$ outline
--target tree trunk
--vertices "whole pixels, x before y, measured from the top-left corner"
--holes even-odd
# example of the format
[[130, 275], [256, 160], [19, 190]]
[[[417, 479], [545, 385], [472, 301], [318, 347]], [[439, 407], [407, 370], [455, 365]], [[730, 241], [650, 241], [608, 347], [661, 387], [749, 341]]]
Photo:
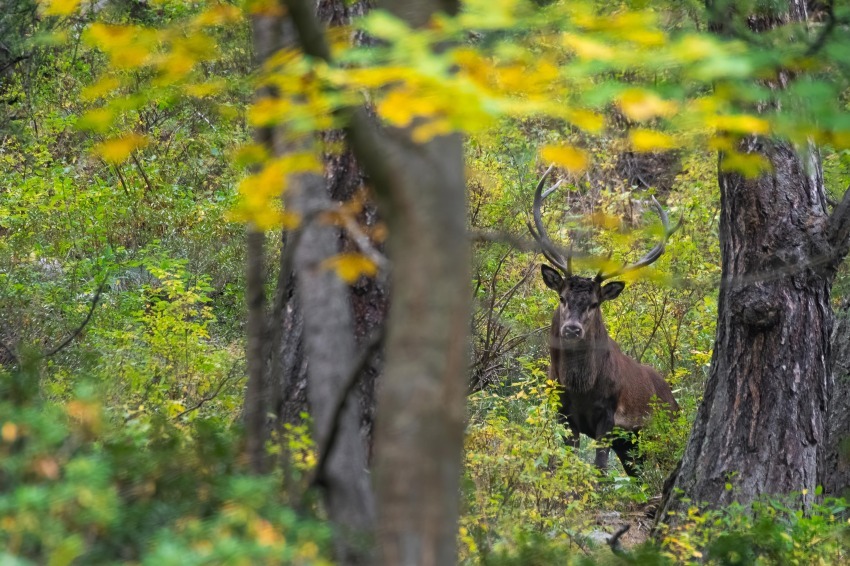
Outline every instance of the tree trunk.
[[[313, 420], [314, 438], [317, 445], [330, 450], [324, 468], [319, 472], [329, 516], [339, 530], [336, 537], [336, 558], [340, 564], [371, 564], [371, 534], [374, 521], [374, 502], [367, 472], [365, 444], [360, 434], [359, 394], [350, 395], [339, 418], [338, 430], [334, 431], [335, 408], [345, 390], [355, 359], [355, 339], [347, 285], [332, 270], [322, 267], [322, 262], [338, 253], [338, 228], [315, 220], [305, 226], [295, 252], [298, 301], [303, 317], [303, 344], [308, 374], [307, 390]], [[327, 208], [330, 203], [324, 177], [305, 173], [285, 194], [287, 208], [307, 218]], [[329, 447], [329, 438], [333, 433], [338, 438]]]
[[827, 423], [827, 441], [821, 463], [821, 481], [825, 495], [850, 498], [850, 303], [845, 301], [836, 318], [836, 323], [832, 339], [834, 385], [829, 407]]
[[[363, 110], [353, 112], [349, 140], [376, 193], [390, 236], [388, 247], [394, 270], [385, 347], [386, 361], [378, 396], [378, 411], [375, 424], [374, 482], [378, 508], [378, 543], [382, 564], [455, 564], [464, 424], [470, 301], [469, 282], [469, 245], [466, 230], [466, 198], [462, 144], [459, 135], [442, 136], [425, 143], [413, 143], [407, 130], [379, 129]], [[298, 28], [304, 50], [311, 56], [329, 59], [330, 53], [307, 1], [289, 0], [290, 13]], [[457, 2], [400, 0], [387, 5], [388, 9], [412, 26], [424, 26], [437, 10], [457, 11]]]
[[[680, 496], [696, 504], [722, 506], [733, 501], [750, 502], [761, 495], [801, 492], [803, 506], [812, 503], [818, 481], [818, 461], [825, 444], [826, 409], [830, 395], [830, 336], [832, 325], [830, 292], [837, 262], [846, 254], [846, 210], [828, 216], [819, 155], [812, 147], [802, 155], [786, 142], [755, 137], [742, 140], [738, 152], [761, 155], [769, 161], [773, 170], [753, 180], [723, 170], [724, 155], [719, 158], [721, 201], [720, 229], [722, 276], [715, 347], [706, 392], [679, 468], [668, 482], [660, 519], [676, 522], [666, 513], [685, 509]], [[750, 17], [747, 21], [753, 31], [762, 31], [783, 23], [806, 20], [806, 4], [800, 0], [790, 0], [784, 12]], [[723, 31], [723, 19], [715, 12], [715, 30]], [[785, 84], [792, 79], [782, 71], [777, 84]]]
[[393, 193], [387, 207], [394, 280], [386, 346], [386, 366], [378, 396], [374, 474], [379, 508], [379, 537], [384, 564], [455, 564], [460, 478], [462, 460], [469, 325], [469, 255], [465, 224], [465, 193], [461, 138], [449, 135], [419, 146], [399, 143], [394, 149]]
[[[298, 424], [301, 420], [300, 414], [311, 411], [306, 397], [307, 383], [307, 364], [303, 356], [301, 308], [297, 300], [284, 301], [285, 308], [275, 310], [273, 325], [280, 329], [278, 358], [273, 361], [273, 380], [278, 390], [278, 402], [274, 411], [281, 423]], [[387, 309], [387, 282], [374, 278], [362, 278], [349, 288], [351, 305], [354, 315], [354, 336], [360, 346], [384, 325]], [[347, 148], [334, 152], [324, 154], [325, 177], [330, 198], [337, 203], [347, 202], [365, 188], [364, 176], [351, 150]], [[371, 356], [358, 380], [361, 426], [367, 445], [371, 446], [375, 406], [375, 384], [382, 367], [383, 356], [381, 350]], [[348, 2], [340, 0], [319, 0], [316, 12], [320, 21], [331, 27], [349, 25], [354, 17], [365, 14], [369, 3], [364, 1]], [[376, 206], [370, 199], [366, 199], [363, 211], [358, 219], [361, 225], [371, 228], [380, 222]], [[344, 147], [345, 135], [341, 130], [321, 133], [324, 146], [334, 148]], [[291, 298], [295, 292], [291, 274], [280, 272], [278, 285], [279, 291]], [[347, 233], [338, 230], [338, 252], [357, 251]]]
[[[735, 501], [749, 502], [761, 495], [808, 490], [804, 500], [810, 502], [817, 484], [817, 453], [824, 440], [825, 410], [828, 398], [830, 337], [832, 318], [829, 296], [833, 272], [804, 266], [823, 252], [826, 204], [818, 158], [803, 160], [789, 144], [758, 138], [746, 140], [740, 149], [768, 157], [775, 171], [752, 180], [735, 173], [720, 173], [721, 207], [720, 229], [722, 272], [716, 343], [706, 390], [674, 486], [693, 502], [720, 506]], [[677, 501], [668, 500], [666, 511], [681, 509]]]

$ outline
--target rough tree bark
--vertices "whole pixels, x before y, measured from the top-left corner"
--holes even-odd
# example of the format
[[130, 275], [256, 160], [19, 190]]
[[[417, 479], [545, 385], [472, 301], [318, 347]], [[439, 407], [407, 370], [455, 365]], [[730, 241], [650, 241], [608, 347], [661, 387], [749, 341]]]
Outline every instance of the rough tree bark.
[[[721, 506], [734, 501], [749, 502], [761, 495], [808, 491], [803, 498], [804, 505], [811, 503], [818, 480], [818, 459], [825, 440], [826, 409], [830, 393], [830, 336], [832, 325], [830, 291], [837, 263], [846, 254], [847, 212], [844, 203], [829, 217], [818, 153], [810, 148], [797, 149], [783, 141], [754, 137], [741, 141], [738, 151], [765, 156], [774, 170], [754, 180], [723, 170], [723, 154], [719, 161], [721, 201], [720, 231], [722, 272], [716, 340], [708, 383], [679, 470], [671, 479], [660, 517], [675, 522], [667, 513], [685, 507], [676, 491], [693, 502]], [[806, 20], [806, 2], [791, 0], [782, 14], [772, 13], [766, 20], [753, 17], [747, 20], [755, 31], [785, 22]], [[791, 78], [782, 74], [775, 83], [786, 84]]]
[[832, 368], [834, 379], [834, 384], [828, 412], [827, 439], [821, 462], [821, 482], [825, 495], [841, 497], [850, 497], [850, 303], [845, 301], [836, 316], [836, 323], [832, 338], [833, 358]]
[[[423, 144], [414, 143], [406, 130], [381, 130], [362, 112], [353, 112], [349, 141], [370, 179], [389, 229], [388, 249], [394, 266], [385, 348], [386, 360], [379, 393], [375, 430], [374, 482], [378, 507], [378, 544], [382, 564], [451, 564], [455, 562], [460, 474], [462, 461], [469, 320], [469, 245], [465, 227], [466, 199], [461, 139], [458, 135], [443, 136]], [[288, 0], [290, 11], [301, 36], [302, 45], [308, 54], [327, 59], [330, 54], [307, 2]], [[385, 7], [414, 26], [424, 26], [436, 10], [457, 11], [457, 2], [404, 0], [390, 3]]]

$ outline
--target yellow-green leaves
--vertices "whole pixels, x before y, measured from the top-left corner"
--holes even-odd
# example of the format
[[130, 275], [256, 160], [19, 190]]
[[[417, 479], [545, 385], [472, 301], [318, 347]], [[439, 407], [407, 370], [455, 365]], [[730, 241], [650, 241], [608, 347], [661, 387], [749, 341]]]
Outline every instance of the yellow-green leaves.
[[629, 118], [636, 121], [644, 121], [659, 117], [669, 117], [676, 113], [678, 106], [674, 101], [664, 100], [654, 93], [643, 89], [631, 88], [618, 95], [617, 102], [623, 113]]
[[43, 14], [50, 16], [68, 16], [75, 12], [82, 0], [39, 0], [39, 4], [43, 7]]
[[95, 153], [99, 155], [107, 162], [113, 164], [117, 164], [122, 162], [128, 158], [133, 151], [147, 145], [148, 139], [141, 135], [135, 133], [131, 133], [105, 141], [96, 145], [94, 149]]
[[[283, 226], [289, 228], [297, 226], [300, 219], [291, 213], [281, 209], [280, 198], [292, 176], [302, 173], [322, 173], [322, 167], [316, 155], [310, 152], [294, 153], [278, 158], [266, 161], [259, 171], [246, 177], [239, 183], [238, 190], [240, 199], [233, 212], [232, 219], [249, 222], [259, 229], [269, 229]], [[244, 155], [259, 158], [256, 146], [249, 146]]]
[[632, 148], [638, 152], [646, 152], [661, 151], [671, 149], [676, 145], [673, 137], [667, 134], [653, 130], [643, 129], [634, 129], [629, 132], [629, 140]]

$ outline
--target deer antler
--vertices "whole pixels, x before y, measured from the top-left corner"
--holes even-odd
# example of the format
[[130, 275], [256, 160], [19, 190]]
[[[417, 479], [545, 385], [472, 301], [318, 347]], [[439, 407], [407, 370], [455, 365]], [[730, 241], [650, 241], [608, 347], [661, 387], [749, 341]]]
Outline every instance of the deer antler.
[[662, 239], [645, 255], [635, 263], [630, 265], [625, 265], [618, 269], [608, 274], [603, 274], [602, 269], [596, 276], [596, 280], [600, 282], [609, 279], [637, 270], [650, 265], [660, 258], [665, 250], [666, 244], [669, 238], [682, 224], [683, 216], [676, 225], [671, 229], [668, 216], [666, 212], [654, 196], [652, 196], [652, 202], [661, 220], [664, 231]]
[[540, 244], [542, 253], [552, 264], [563, 272], [569, 277], [572, 274], [571, 269], [571, 262], [572, 252], [565, 257], [558, 250], [549, 237], [541, 217], [541, 207], [543, 199], [554, 191], [560, 185], [562, 181], [558, 181], [554, 186], [547, 190], [544, 195], [543, 189], [546, 179], [553, 169], [555, 165], [550, 165], [538, 183], [535, 192], [533, 205], [534, 228], [530, 222], [526, 223], [533, 238]]

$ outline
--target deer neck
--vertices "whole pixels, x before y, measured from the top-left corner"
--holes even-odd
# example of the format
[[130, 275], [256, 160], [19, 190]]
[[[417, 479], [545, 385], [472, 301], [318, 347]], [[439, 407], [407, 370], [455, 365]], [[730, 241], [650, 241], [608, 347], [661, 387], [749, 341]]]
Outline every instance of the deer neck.
[[585, 339], [575, 342], [561, 342], [559, 372], [568, 390], [579, 392], [586, 392], [593, 389], [608, 362], [611, 349], [610, 339], [603, 323], [599, 320], [593, 327], [587, 328]]

